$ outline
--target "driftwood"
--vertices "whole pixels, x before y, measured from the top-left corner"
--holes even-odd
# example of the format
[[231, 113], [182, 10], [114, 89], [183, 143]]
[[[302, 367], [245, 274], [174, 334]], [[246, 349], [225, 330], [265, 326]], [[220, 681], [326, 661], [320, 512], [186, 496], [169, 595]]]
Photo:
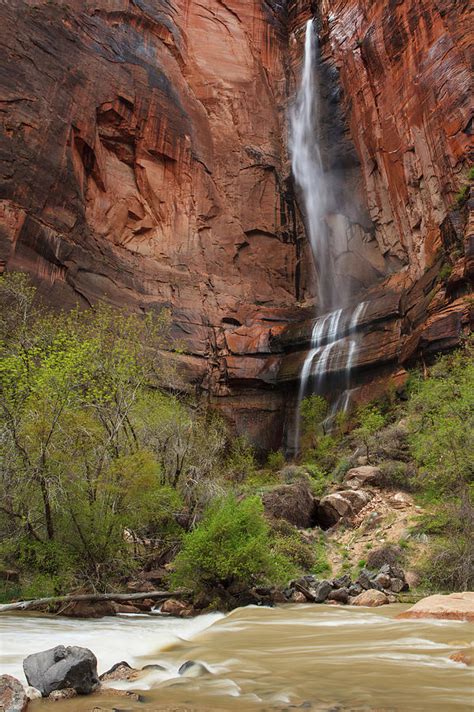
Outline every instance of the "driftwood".
[[42, 598], [5, 604], [0, 605], [0, 613], [17, 610], [24, 610], [50, 604], [75, 602], [82, 601], [90, 602], [105, 601], [128, 601], [149, 599], [160, 600], [164, 600], [170, 598], [178, 598], [182, 596], [184, 592], [180, 591], [171, 592], [165, 591], [152, 591], [144, 593], [118, 593], [96, 594], [75, 594], [60, 596]]

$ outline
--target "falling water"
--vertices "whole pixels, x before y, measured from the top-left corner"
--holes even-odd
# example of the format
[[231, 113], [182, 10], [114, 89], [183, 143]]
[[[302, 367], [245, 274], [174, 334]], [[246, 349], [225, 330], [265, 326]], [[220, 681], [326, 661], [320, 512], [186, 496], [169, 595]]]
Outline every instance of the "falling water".
[[332, 299], [332, 285], [331, 278], [334, 274], [329, 242], [324, 217], [326, 213], [328, 200], [327, 188], [320, 148], [320, 103], [316, 68], [318, 52], [317, 37], [313, 25], [313, 20], [309, 20], [306, 25], [303, 71], [299, 91], [290, 115], [290, 148], [292, 159], [292, 169], [295, 180], [300, 189], [304, 205], [306, 226], [318, 276], [318, 299], [320, 310], [330, 309]]
[[[317, 68], [318, 55], [317, 38], [312, 19], [306, 25], [303, 69], [300, 86], [290, 116], [290, 145], [294, 178], [300, 192], [304, 208], [306, 228], [316, 266], [318, 287], [318, 311], [327, 313], [316, 321], [313, 328], [310, 347], [301, 372], [294, 437], [294, 451], [298, 453], [300, 433], [300, 403], [307, 393], [310, 384], [313, 392], [321, 392], [327, 372], [333, 362], [344, 375], [344, 392], [333, 402], [328, 418], [328, 422], [332, 420], [337, 410], [347, 410], [350, 400], [351, 372], [357, 348], [356, 332], [366, 306], [364, 302], [360, 303], [349, 316], [341, 320], [343, 309], [334, 309], [347, 296], [335, 289], [334, 268], [330, 236], [325, 220], [328, 209], [328, 183], [321, 156], [320, 122], [320, 104]], [[344, 362], [338, 363], [342, 357]]]

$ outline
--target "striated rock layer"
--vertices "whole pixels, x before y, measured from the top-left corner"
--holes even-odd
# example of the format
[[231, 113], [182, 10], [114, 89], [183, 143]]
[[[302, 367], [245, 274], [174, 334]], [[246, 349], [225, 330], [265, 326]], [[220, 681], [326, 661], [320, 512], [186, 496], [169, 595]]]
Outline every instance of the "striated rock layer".
[[[359, 371], [362, 398], [374, 393], [399, 366], [457, 343], [470, 322], [469, 285], [474, 273], [474, 232], [467, 193], [456, 204], [456, 192], [468, 185], [469, 83], [466, 28], [468, 3], [439, 0], [400, 0], [377, 4], [366, 0], [202, 0], [12, 0], [2, 10], [3, 55], [1, 68], [2, 190], [0, 197], [0, 261], [2, 268], [28, 270], [49, 300], [58, 306], [89, 305], [101, 299], [135, 310], [171, 308], [174, 333], [184, 349], [180, 359], [187, 382], [221, 408], [239, 432], [248, 432], [263, 448], [278, 447], [284, 433], [284, 404], [290, 404], [310, 334], [314, 312], [314, 272], [292, 184], [287, 153], [287, 107], [295, 88], [301, 60], [304, 24], [312, 12], [317, 14], [321, 40], [322, 126], [323, 158], [332, 182], [333, 201], [327, 219], [336, 257], [336, 280], [349, 281], [356, 300], [368, 301], [354, 362]], [[344, 358], [328, 363], [336, 375]]]

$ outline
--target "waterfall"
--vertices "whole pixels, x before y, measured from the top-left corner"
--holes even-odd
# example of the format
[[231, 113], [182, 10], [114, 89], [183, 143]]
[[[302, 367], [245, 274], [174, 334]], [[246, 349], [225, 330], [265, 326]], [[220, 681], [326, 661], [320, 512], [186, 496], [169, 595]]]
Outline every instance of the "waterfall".
[[332, 288], [331, 277], [334, 273], [327, 230], [324, 220], [327, 208], [327, 183], [325, 177], [320, 148], [320, 103], [316, 67], [318, 55], [317, 36], [314, 30], [313, 20], [309, 20], [306, 25], [304, 58], [301, 82], [294, 105], [290, 113], [290, 149], [292, 161], [292, 169], [295, 181], [301, 192], [305, 214], [306, 227], [318, 275], [318, 300], [320, 309], [328, 309], [332, 300]]
[[298, 453], [300, 434], [300, 403], [309, 392], [322, 392], [326, 375], [333, 363], [343, 375], [343, 393], [333, 401], [327, 420], [329, 425], [338, 410], [348, 410], [351, 394], [351, 372], [357, 348], [357, 330], [366, 306], [365, 302], [358, 304], [353, 311], [342, 318], [343, 308], [334, 308], [343, 301], [345, 295], [336, 293], [334, 282], [334, 262], [331, 251], [330, 236], [325, 220], [328, 209], [328, 182], [321, 157], [320, 116], [320, 100], [317, 69], [318, 55], [317, 37], [312, 18], [306, 25], [303, 65], [301, 79], [295, 103], [290, 112], [290, 149], [293, 175], [301, 196], [306, 228], [317, 272], [317, 283], [318, 313], [324, 313], [313, 325], [310, 348], [305, 359], [300, 376], [297, 410], [294, 431], [294, 452]]

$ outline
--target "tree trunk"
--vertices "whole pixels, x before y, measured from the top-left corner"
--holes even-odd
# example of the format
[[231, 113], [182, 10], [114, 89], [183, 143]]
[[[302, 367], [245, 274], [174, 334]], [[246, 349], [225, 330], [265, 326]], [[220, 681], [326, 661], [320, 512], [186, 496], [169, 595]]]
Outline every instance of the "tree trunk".
[[76, 594], [35, 599], [27, 601], [22, 601], [0, 605], [0, 613], [17, 610], [24, 610], [53, 603], [66, 603], [80, 601], [94, 602], [99, 601], [126, 601], [150, 599], [158, 600], [172, 598], [179, 598], [183, 596], [185, 592], [181, 591], [167, 592], [169, 591], [153, 591], [144, 593], [119, 593], [97, 594]]

